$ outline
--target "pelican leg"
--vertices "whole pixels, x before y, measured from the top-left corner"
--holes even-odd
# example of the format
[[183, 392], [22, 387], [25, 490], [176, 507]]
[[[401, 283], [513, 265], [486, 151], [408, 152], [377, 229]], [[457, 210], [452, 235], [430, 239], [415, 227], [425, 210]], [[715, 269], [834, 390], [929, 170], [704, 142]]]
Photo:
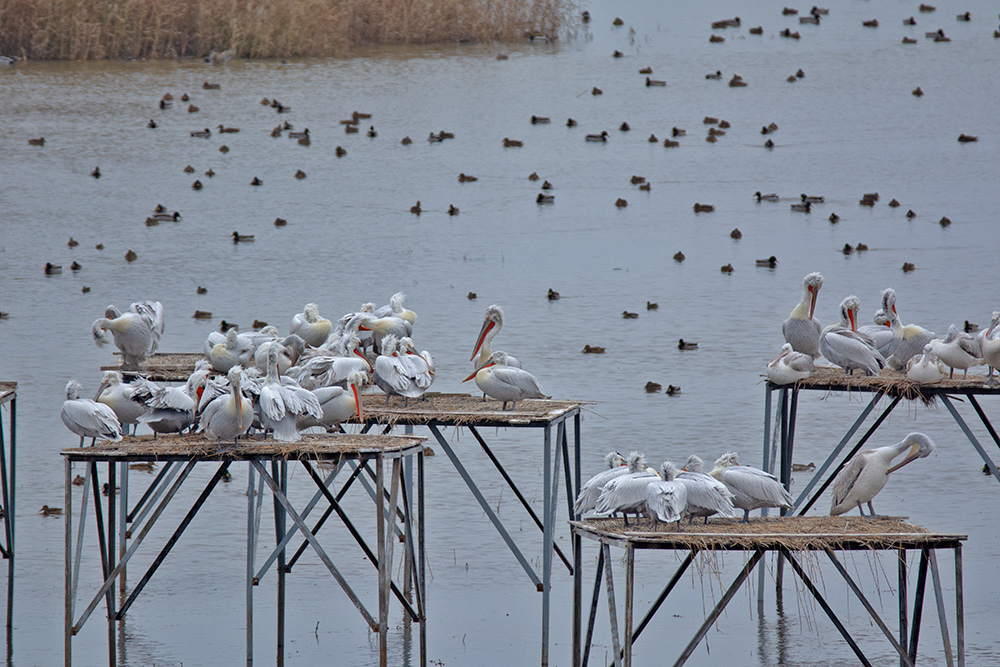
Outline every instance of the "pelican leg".
[[954, 371], [954, 367], [950, 367], [949, 379], [953, 379]]
[[749, 523], [749, 510], [744, 510], [744, 518], [742, 522], [743, 523]]
[[871, 514], [870, 513], [870, 518], [877, 518], [878, 516], [875, 512], [872, 503], [873, 502], [869, 500], [867, 504], [870, 510]]
[[84, 445], [85, 436], [80, 435], [80, 442], [79, 446], [81, 449]]
[[658, 515], [654, 512], [652, 515], [652, 520], [653, 530], [654, 532], [658, 532]]
[[863, 511], [863, 507], [861, 502], [859, 502], [858, 505], [859, 513], [862, 517], [866, 516]]

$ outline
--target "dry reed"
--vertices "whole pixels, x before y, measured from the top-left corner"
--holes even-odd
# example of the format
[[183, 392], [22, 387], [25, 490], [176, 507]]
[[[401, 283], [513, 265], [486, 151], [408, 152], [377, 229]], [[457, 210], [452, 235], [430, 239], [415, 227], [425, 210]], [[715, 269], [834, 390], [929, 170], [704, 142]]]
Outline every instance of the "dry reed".
[[118, 59], [207, 57], [212, 53], [228, 53], [243, 58], [323, 57], [343, 55], [364, 44], [396, 44], [521, 41], [529, 34], [555, 35], [570, 26], [576, 9], [572, 0], [272, 0], [263, 3], [245, 0], [0, 0], [0, 53], [34, 59]]

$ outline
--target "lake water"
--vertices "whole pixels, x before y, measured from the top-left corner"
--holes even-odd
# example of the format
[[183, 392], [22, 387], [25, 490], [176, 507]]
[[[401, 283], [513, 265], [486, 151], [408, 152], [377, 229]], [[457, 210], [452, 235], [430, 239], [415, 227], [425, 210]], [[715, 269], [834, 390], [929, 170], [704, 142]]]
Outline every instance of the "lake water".
[[[924, 15], [915, 4], [851, 2], [834, 6], [821, 26], [800, 25], [775, 2], [675, 6], [638, 2], [591, 2], [592, 22], [571, 38], [551, 43], [379, 48], [346, 59], [249, 62], [28, 63], [0, 72], [0, 309], [11, 315], [0, 323], [1, 379], [19, 381], [16, 602], [11, 663], [19, 665], [58, 664], [62, 657], [63, 522], [36, 513], [41, 504], [63, 504], [63, 463], [58, 451], [76, 443], [58, 419], [66, 380], [77, 377], [91, 391], [112, 354], [93, 345], [89, 327], [107, 305], [158, 298], [168, 310], [162, 351], [197, 351], [219, 320], [273, 322], [283, 331], [307, 301], [331, 318], [402, 289], [419, 317], [413, 338], [437, 357], [436, 391], [468, 391], [469, 356], [487, 304], [503, 304], [508, 321], [494, 347], [516, 354], [554, 397], [598, 401], [585, 413], [584, 476], [597, 471], [607, 450], [644, 450], [651, 462], [739, 450], [744, 463], [760, 465], [765, 365], [783, 343], [779, 326], [800, 298], [802, 276], [816, 270], [826, 277], [816, 316], [829, 324], [842, 297], [857, 293], [867, 322], [884, 287], [896, 288], [901, 318], [940, 332], [967, 319], [985, 326], [997, 304], [991, 278], [1000, 236], [992, 209], [998, 181], [996, 107], [1000, 100], [995, 5], [977, 0]], [[527, 665], [538, 661], [540, 598], [447, 461], [428, 458], [429, 656], [438, 665]], [[214, 495], [130, 612], [125, 625], [123, 665], [235, 664], [243, 658], [245, 468], [235, 467], [234, 481]], [[939, 444], [931, 459], [906, 468], [877, 499], [879, 513], [903, 515], [930, 529], [969, 534], [965, 555], [966, 643], [970, 666], [999, 662], [996, 481], [979, 473], [982, 462], [943, 408], [899, 407], [871, 442], [880, 447], [921, 429]], [[691, 660], [698, 665], [854, 665], [854, 656], [819, 609], [786, 581], [784, 616], [769, 605], [758, 619], [753, 591], [740, 593]], [[377, 640], [314, 557], [289, 576], [288, 664], [366, 665], [377, 658]], [[741, 553], [689, 575], [634, 649], [637, 666], [673, 661], [744, 561]], [[820, 463], [861, 409], [860, 397], [807, 392], [801, 399], [795, 461]], [[540, 563], [540, 541], [466, 433], [459, 451], [530, 557]], [[503, 432], [489, 435], [533, 502], [541, 507], [540, 436]], [[892, 651], [842, 584], [827, 576], [828, 594], [877, 664], [890, 664]], [[552, 665], [570, 665], [571, 580], [554, 566]], [[858, 555], [846, 559], [871, 591], [877, 574], [884, 614], [893, 627], [893, 558]], [[637, 610], [656, 595], [677, 558], [643, 554], [637, 569]], [[268, 663], [274, 642], [273, 580], [265, 580], [256, 596], [257, 658]], [[77, 665], [106, 661], [106, 625], [95, 617], [73, 641]], [[375, 574], [335, 529], [327, 539], [346, 548], [339, 564], [354, 582]], [[944, 664], [930, 598], [920, 648], [923, 662]], [[345, 135], [339, 122], [356, 110], [370, 113], [378, 136]], [[268, 134], [284, 119], [311, 132], [309, 148]], [[143, 221], [157, 203], [182, 212], [183, 221], [146, 228]], [[714, 145], [705, 142], [705, 115], [727, 120], [732, 126]], [[742, 28], [716, 31], [726, 42], [709, 44], [710, 22], [739, 14]], [[610, 653], [606, 609], [602, 600], [594, 657]], [[554, 184], [555, 204], [539, 206], [532, 171]], [[801, 192], [827, 197], [808, 215], [789, 210]], [[225, 123], [242, 132], [196, 140], [188, 132]], [[391, 663], [406, 664], [402, 628], [390, 634]], [[646, 381], [682, 386], [681, 396], [644, 393]], [[182, 496], [188, 505], [211, 474], [206, 466]], [[647, 88], [638, 70], [647, 65], [667, 86]], [[674, 150], [661, 145], [674, 126], [688, 130]], [[280, 116], [258, 101], [276, 97], [293, 109]], [[773, 121], [780, 126], [768, 151], [759, 128]], [[311, 486], [299, 472], [292, 478], [300, 501]], [[232, 231], [257, 235], [255, 244], [233, 245]], [[940, 27], [953, 41], [935, 44], [923, 35]], [[83, 566], [92, 577], [100, 568], [95, 546]], [[780, 193], [781, 203], [756, 203], [757, 191]], [[427, 134], [453, 131], [454, 140], [428, 144]], [[677, 338], [699, 341], [697, 352], [679, 352]], [[874, 209], [857, 205], [863, 193], [882, 196]], [[754, 259], [777, 256], [777, 269], [755, 268]], [[840, 248], [860, 242], [871, 250], [845, 257]], [[605, 355], [580, 355], [584, 343], [608, 348]], [[583, 136], [607, 130], [608, 143], [586, 143]], [[62, 275], [43, 276], [46, 261], [64, 265]], [[950, 558], [941, 559], [951, 609]], [[652, 183], [647, 193], [629, 183], [635, 174]], [[693, 214], [695, 202], [714, 204], [713, 213]], [[156, 107], [165, 92], [175, 95], [172, 109]], [[777, 36], [784, 27], [800, 31], [800, 41]], [[979, 143], [958, 144], [959, 133], [980, 135]], [[214, 313], [210, 323], [190, 317], [196, 309]], [[523, 140], [523, 148], [502, 148], [503, 137]], [[476, 183], [457, 183], [459, 172], [479, 176]], [[531, 125], [531, 115], [552, 117], [549, 125]], [[587, 544], [588, 579], [597, 549]], [[185, 91], [201, 111], [186, 112]], [[737, 72], [749, 86], [726, 85]], [[131, 493], [146, 480], [133, 472]]]

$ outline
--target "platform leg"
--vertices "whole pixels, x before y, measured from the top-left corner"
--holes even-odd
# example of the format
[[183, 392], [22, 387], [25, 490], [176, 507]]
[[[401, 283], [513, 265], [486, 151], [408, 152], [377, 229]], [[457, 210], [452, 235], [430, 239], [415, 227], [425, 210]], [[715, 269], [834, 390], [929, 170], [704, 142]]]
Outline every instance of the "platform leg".
[[633, 618], [634, 596], [635, 592], [634, 585], [634, 546], [630, 543], [625, 547], [626, 585], [625, 613], [624, 630], [624, 667], [632, 667], [633, 622]]
[[382, 454], [377, 454], [375, 458], [376, 474], [376, 487], [377, 531], [377, 545], [379, 566], [378, 571], [378, 600], [379, 604], [378, 617], [379, 651], [379, 667], [387, 667], [387, 619], [388, 611], [387, 607], [383, 602], [382, 591], [388, 588], [388, 573], [389, 567], [386, 561], [386, 526], [384, 485], [384, 460]]
[[943, 589], [936, 558], [936, 550], [930, 549], [928, 555], [930, 568], [934, 590], [945, 657], [947, 667], [954, 667], [954, 657], [951, 646], [947, 622], [947, 614], [944, 602]]
[[604, 555], [606, 588], [609, 616], [612, 638], [612, 646], [614, 658], [612, 663], [617, 667], [622, 667], [622, 657], [617, 615], [617, 610], [615, 598], [609, 545], [602, 543], [601, 547]]
[[954, 548], [955, 570], [956, 598], [956, 639], [958, 658], [958, 667], [965, 667], [964, 616], [964, 586], [962, 566], [962, 546], [959, 545]]
[[246, 590], [246, 667], [252, 667], [253, 661], [253, 584], [255, 569], [255, 554], [256, 550], [255, 527], [255, 470], [253, 466], [248, 466], [248, 476], [247, 495], [248, 499], [247, 516]]
[[906, 549], [897, 549], [898, 580], [899, 631], [899, 643], [905, 651], [908, 649], [907, 621], [907, 607], [908, 603], [907, 578]]
[[[73, 606], [74, 590], [72, 573], [73, 569], [72, 492], [72, 462], [66, 457], [64, 463], [64, 544], [65, 548], [64, 559], [64, 647], [64, 667], [71, 667], [72, 662], [71, 639], [71, 628], [73, 624]], [[84, 497], [88, 489], [84, 488]]]

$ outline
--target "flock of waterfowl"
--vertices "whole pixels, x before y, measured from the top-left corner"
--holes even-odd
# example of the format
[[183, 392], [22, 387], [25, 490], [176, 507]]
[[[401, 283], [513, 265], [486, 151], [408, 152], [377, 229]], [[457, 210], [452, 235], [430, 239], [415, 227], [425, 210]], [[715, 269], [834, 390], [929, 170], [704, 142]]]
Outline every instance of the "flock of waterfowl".
[[[411, 336], [418, 315], [404, 306], [404, 295], [397, 292], [383, 308], [368, 303], [334, 323], [320, 315], [317, 305], [311, 303], [292, 318], [288, 335], [283, 338], [272, 324], [252, 333], [211, 331], [204, 345], [204, 355], [183, 387], [162, 387], [140, 376], [143, 362], [156, 351], [163, 328], [163, 308], [160, 302], [134, 302], [125, 313], [109, 305], [104, 316], [93, 323], [93, 338], [100, 347], [113, 341], [123, 356], [122, 370], [140, 375], [126, 384], [120, 371], [105, 371], [94, 400], [80, 397], [84, 387], [74, 380], [68, 382], [61, 417], [67, 427], [82, 438], [118, 440], [142, 422], [155, 433], [175, 433], [197, 428], [218, 442], [236, 442], [253, 427], [283, 441], [299, 441], [299, 431], [315, 427], [334, 429], [353, 416], [363, 420], [361, 391], [372, 383], [385, 393], [387, 406], [394, 395], [407, 401], [422, 398], [435, 379], [436, 367], [431, 353], [417, 350]], [[473, 380], [485, 396], [499, 401], [502, 411], [525, 399], [549, 398], [535, 377], [514, 357], [490, 345], [503, 326], [504, 316], [500, 305], [488, 306], [471, 358], [475, 369], [464, 381]]]

